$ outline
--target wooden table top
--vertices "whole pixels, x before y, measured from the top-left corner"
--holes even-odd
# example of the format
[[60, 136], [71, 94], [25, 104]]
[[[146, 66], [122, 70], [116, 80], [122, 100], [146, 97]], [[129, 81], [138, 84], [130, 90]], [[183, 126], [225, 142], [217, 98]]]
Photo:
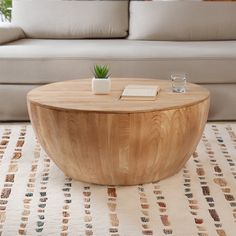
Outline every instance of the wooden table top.
[[[209, 91], [201, 86], [187, 82], [186, 93], [173, 93], [171, 89], [171, 81], [166, 80], [127, 78], [111, 78], [112, 82], [112, 90], [110, 94], [106, 95], [93, 95], [91, 89], [91, 79], [83, 79], [59, 82], [41, 86], [30, 91], [27, 96], [28, 101], [44, 107], [60, 110], [70, 110], [89, 111], [123, 113], [143, 112], [174, 109], [192, 105], [206, 100], [209, 96]], [[161, 89], [155, 101], [129, 101], [119, 100], [125, 86], [130, 84], [132, 85], [136, 84], [141, 85], [159, 85]]]

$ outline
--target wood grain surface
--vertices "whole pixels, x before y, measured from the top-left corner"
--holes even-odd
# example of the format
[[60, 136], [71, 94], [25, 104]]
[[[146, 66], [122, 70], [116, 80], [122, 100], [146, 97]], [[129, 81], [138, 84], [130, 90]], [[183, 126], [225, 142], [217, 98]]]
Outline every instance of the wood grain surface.
[[[132, 84], [136, 80], [117, 79], [117, 87], [113, 87], [112, 95], [97, 95], [97, 100], [88, 90], [89, 81], [85, 80], [65, 82], [53, 84], [41, 87], [30, 92], [28, 96], [28, 107], [31, 119], [37, 138], [47, 153], [64, 173], [77, 180], [98, 184], [113, 185], [131, 185], [152, 182], [171, 176], [180, 170], [194, 151], [200, 139], [207, 119], [209, 107], [209, 91], [199, 86], [188, 83], [188, 92], [184, 94], [172, 94], [167, 88], [171, 85], [166, 81], [156, 81], [163, 89], [162, 94], [155, 102], [125, 102], [123, 108], [120, 101], [116, 100], [126, 84]], [[79, 98], [83, 93], [87, 94], [85, 100]], [[72, 91], [68, 91], [67, 84], [71, 85]], [[73, 97], [76, 93], [76, 88], [81, 88], [77, 92], [78, 96]], [[153, 84], [155, 82], [147, 79], [147, 83]]]
[[[204, 100], [209, 96], [209, 92], [198, 85], [189, 83], [187, 85], [187, 93], [180, 94], [171, 92], [171, 82], [163, 80], [151, 79], [112, 78], [112, 92], [108, 95], [93, 95], [91, 89], [91, 79], [85, 79], [70, 81], [54, 83], [39, 87], [31, 91], [28, 95], [29, 100], [41, 106], [62, 110], [70, 110], [93, 111], [126, 113], [129, 112], [143, 112], [169, 109], [187, 106], [188, 105], [192, 105]], [[120, 99], [122, 93], [125, 86], [130, 84], [149, 85], [160, 85], [161, 90], [155, 101], [124, 101]]]

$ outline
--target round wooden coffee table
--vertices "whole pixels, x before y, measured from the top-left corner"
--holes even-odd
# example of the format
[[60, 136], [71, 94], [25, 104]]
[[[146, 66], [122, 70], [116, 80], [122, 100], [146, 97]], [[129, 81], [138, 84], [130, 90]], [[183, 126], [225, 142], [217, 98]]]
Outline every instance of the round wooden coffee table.
[[[27, 97], [29, 114], [36, 135], [41, 145], [49, 156], [65, 174], [77, 180], [104, 185], [132, 185], [153, 182], [171, 176], [180, 170], [193, 153], [201, 137], [207, 119], [209, 107], [209, 92], [204, 87], [188, 83], [186, 93], [178, 94], [171, 92], [171, 85], [170, 81], [148, 79], [116, 79], [112, 78], [112, 92], [108, 95], [93, 95], [91, 91], [91, 80], [87, 79], [61, 82], [46, 85], [32, 90]], [[161, 90], [155, 101], [123, 101], [119, 99], [124, 87], [129, 84], [152, 85], [159, 85]]]

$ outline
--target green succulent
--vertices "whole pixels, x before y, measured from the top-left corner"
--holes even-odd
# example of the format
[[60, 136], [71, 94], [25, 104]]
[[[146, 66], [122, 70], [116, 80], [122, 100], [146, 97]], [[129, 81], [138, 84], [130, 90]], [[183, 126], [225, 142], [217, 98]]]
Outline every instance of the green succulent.
[[0, 13], [4, 16], [7, 21], [11, 21], [11, 14], [12, 0], [0, 0]]
[[107, 78], [111, 75], [107, 73], [109, 73], [109, 67], [106, 65], [95, 65], [93, 69], [93, 73], [95, 78], [103, 79], [105, 78]]

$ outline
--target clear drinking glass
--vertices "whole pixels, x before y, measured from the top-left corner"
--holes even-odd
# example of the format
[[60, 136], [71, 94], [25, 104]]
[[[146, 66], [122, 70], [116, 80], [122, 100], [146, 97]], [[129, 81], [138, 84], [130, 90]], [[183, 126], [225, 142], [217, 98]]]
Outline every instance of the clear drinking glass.
[[186, 92], [186, 83], [187, 77], [185, 73], [173, 73], [175, 74], [171, 74], [172, 90], [172, 92], [178, 93], [182, 93]]

